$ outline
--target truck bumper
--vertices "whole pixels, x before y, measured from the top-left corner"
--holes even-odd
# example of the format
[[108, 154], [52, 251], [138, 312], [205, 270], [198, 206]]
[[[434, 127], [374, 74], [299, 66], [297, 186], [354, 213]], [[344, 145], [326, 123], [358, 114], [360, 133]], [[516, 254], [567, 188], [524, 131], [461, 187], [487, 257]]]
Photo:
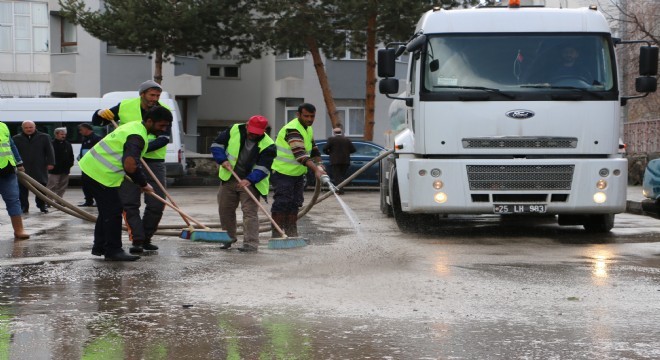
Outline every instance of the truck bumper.
[[579, 214], [620, 213], [626, 210], [627, 160], [620, 158], [599, 159], [397, 159], [397, 173], [400, 189], [402, 210], [411, 213], [466, 214], [494, 214], [494, 205], [543, 205], [543, 212], [550, 214]]

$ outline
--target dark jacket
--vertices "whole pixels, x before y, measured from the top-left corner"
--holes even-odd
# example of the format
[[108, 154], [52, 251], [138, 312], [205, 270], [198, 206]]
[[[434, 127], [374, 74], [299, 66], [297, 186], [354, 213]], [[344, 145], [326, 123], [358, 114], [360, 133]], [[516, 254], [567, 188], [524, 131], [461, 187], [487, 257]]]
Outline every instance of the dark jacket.
[[55, 159], [50, 136], [37, 130], [33, 135], [29, 136], [22, 132], [12, 137], [22, 158], [26, 174], [43, 184], [47, 183], [48, 179], [48, 174], [47, 165], [55, 165]]
[[70, 174], [70, 169], [74, 164], [74, 158], [72, 146], [67, 140], [60, 140], [54, 139], [51, 143], [53, 147], [55, 158], [55, 167], [47, 173], [52, 174]]
[[[276, 148], [274, 143], [259, 153], [259, 148], [255, 145], [252, 150], [253, 154], [249, 157], [254, 160], [251, 164], [243, 164], [244, 169], [251, 169], [253, 170], [244, 178], [255, 184], [264, 178], [269, 175], [258, 169], [253, 169], [252, 168], [255, 164], [263, 167], [267, 169], [271, 169], [273, 161], [276, 155]], [[211, 146], [211, 152], [216, 163], [221, 164], [227, 159], [226, 151], [229, 141], [231, 128], [220, 133]], [[241, 124], [239, 127], [239, 132], [241, 137], [240, 142], [240, 148], [239, 153], [243, 151], [244, 146], [247, 136], [247, 132], [245, 124]], [[263, 139], [264, 135], [256, 140], [256, 144]]]
[[89, 137], [83, 137], [81, 145], [80, 152], [78, 156], [78, 160], [80, 160], [84, 154], [88, 151], [102, 139], [100, 136], [95, 133], [91, 133]]
[[350, 139], [347, 138], [342, 135], [335, 135], [335, 136], [328, 138], [327, 142], [322, 151], [330, 156], [330, 164], [333, 165], [350, 164], [350, 154], [355, 152], [356, 150]]

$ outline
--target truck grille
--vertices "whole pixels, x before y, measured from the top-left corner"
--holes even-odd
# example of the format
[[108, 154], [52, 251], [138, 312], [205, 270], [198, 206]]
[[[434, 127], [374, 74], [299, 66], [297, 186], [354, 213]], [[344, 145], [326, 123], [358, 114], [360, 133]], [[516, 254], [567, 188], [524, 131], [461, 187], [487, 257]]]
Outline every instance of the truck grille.
[[543, 148], [576, 148], [578, 142], [577, 138], [567, 137], [499, 137], [497, 138], [466, 138], [462, 140], [463, 148], [469, 149], [500, 148], [509, 148], [513, 149], [520, 148], [524, 149]]
[[570, 190], [571, 186], [574, 169], [574, 165], [467, 165], [467, 172], [470, 188], [472, 190]]

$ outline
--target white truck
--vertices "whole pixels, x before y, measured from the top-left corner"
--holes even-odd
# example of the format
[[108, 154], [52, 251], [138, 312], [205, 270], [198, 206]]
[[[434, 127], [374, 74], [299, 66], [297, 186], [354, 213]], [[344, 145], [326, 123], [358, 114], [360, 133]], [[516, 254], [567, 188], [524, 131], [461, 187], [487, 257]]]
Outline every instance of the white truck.
[[[383, 161], [381, 181], [381, 211], [393, 216], [402, 231], [414, 231], [437, 220], [439, 214], [558, 215], [559, 225], [582, 225], [589, 232], [610, 232], [616, 215], [626, 208], [627, 161], [620, 153], [620, 108], [630, 99], [645, 96], [657, 88], [658, 47], [640, 46], [640, 76], [636, 80], [636, 91], [646, 95], [624, 96], [620, 94], [614, 47], [621, 44], [638, 43], [613, 38], [606, 20], [596, 7], [569, 9], [530, 7], [509, 4], [460, 10], [433, 9], [422, 16], [410, 42], [390, 44], [378, 52], [379, 90], [404, 108], [405, 117], [393, 145], [395, 152]], [[409, 59], [406, 73], [398, 72], [406, 88], [399, 94], [396, 59], [406, 51]]]

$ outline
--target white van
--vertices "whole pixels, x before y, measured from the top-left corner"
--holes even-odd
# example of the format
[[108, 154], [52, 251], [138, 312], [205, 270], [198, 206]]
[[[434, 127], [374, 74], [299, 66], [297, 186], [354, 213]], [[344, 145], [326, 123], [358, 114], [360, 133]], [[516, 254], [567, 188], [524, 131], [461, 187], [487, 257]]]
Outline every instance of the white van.
[[[125, 98], [138, 96], [137, 92], [120, 92], [107, 94], [102, 98], [8, 98], [0, 99], [0, 120], [7, 124], [12, 136], [21, 132], [21, 123], [26, 120], [34, 121], [38, 130], [48, 134], [52, 137], [54, 129], [58, 127], [67, 127], [67, 140], [72, 143], [75, 158], [79, 155], [81, 143], [81, 136], [78, 132], [78, 125], [82, 123], [91, 123], [94, 112], [99, 109], [113, 107]], [[172, 135], [167, 146], [166, 165], [167, 177], [179, 177], [185, 174], [186, 166], [184, 151], [182, 125], [177, 104], [166, 92], [161, 95], [161, 102], [172, 110], [174, 120], [172, 126]], [[94, 126], [94, 132], [102, 137], [112, 130], [112, 125], [102, 127]], [[76, 160], [71, 171], [71, 177], [76, 178], [82, 174]]]

